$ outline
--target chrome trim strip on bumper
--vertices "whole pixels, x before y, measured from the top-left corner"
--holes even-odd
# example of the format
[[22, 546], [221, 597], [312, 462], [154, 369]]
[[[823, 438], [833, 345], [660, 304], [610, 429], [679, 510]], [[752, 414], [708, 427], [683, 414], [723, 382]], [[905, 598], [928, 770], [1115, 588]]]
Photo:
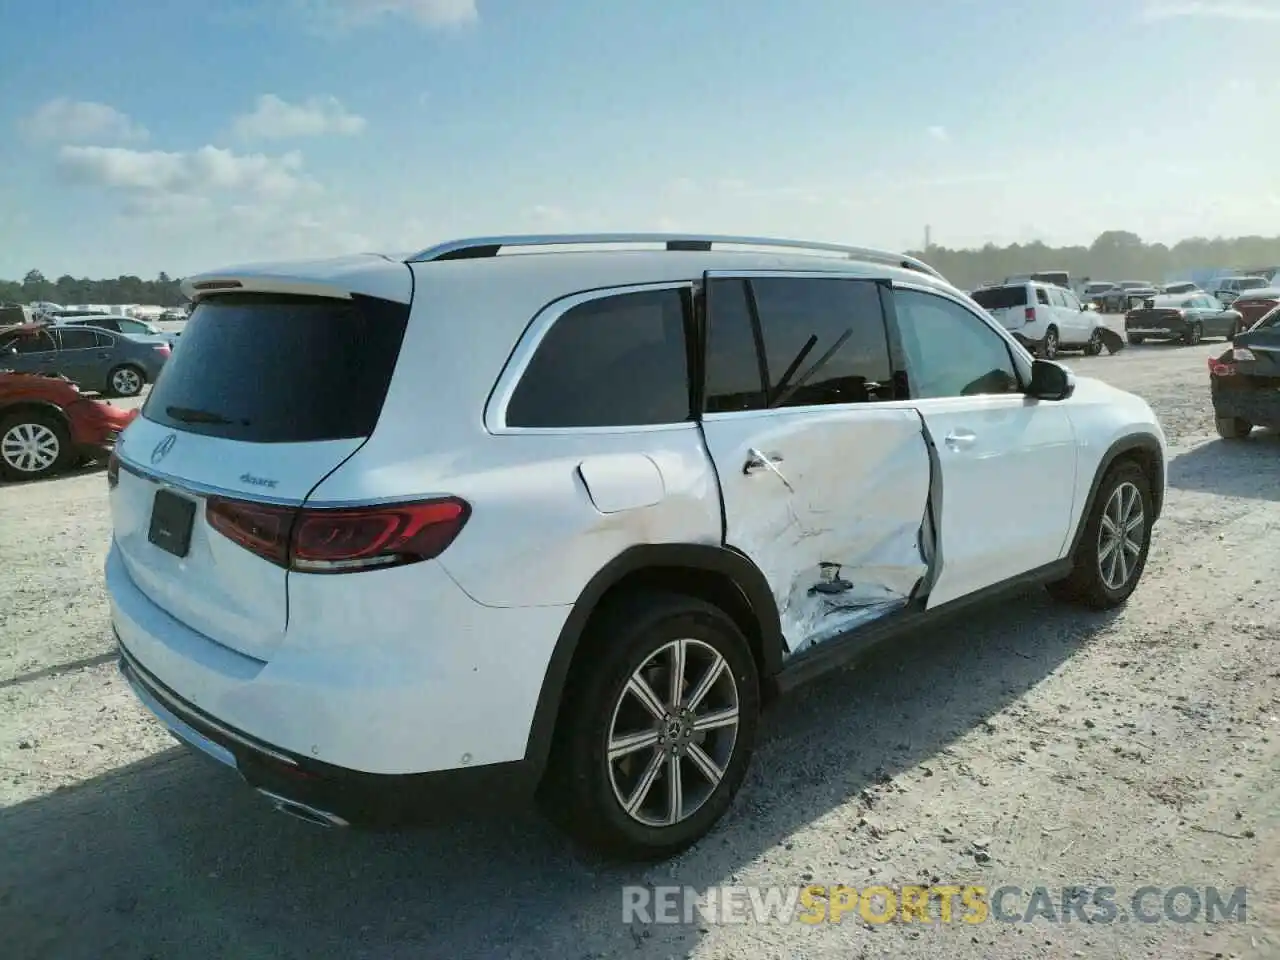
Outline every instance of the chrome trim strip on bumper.
[[230, 751], [204, 736], [169, 710], [138, 680], [137, 676], [122, 655], [119, 663], [120, 671], [143, 706], [157, 718], [169, 731], [175, 737], [220, 763], [233, 769], [238, 769], [237, 760]]
[[[145, 670], [117, 639], [120, 654], [120, 668], [126, 679], [144, 703], [166, 726], [170, 726], [169, 717], [191, 735], [175, 729], [175, 735], [207, 753], [203, 741], [230, 757], [229, 766], [237, 766], [233, 755], [224, 747], [212, 741], [181, 718], [182, 714], [190, 714], [192, 710], [178, 702], [155, 684], [148, 681]], [[229, 728], [201, 712], [195, 719], [221, 736], [252, 751], [292, 767], [297, 767], [297, 761], [291, 757]]]

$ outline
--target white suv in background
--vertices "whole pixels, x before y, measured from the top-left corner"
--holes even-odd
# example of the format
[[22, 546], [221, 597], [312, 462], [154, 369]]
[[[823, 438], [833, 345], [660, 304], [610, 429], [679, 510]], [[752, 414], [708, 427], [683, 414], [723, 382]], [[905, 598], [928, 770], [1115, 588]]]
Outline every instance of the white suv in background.
[[1089, 356], [1101, 354], [1104, 345], [1101, 330], [1106, 324], [1096, 311], [1089, 310], [1072, 291], [1051, 284], [1028, 281], [986, 287], [973, 292], [972, 298], [987, 311], [1024, 346], [1046, 359], [1053, 360], [1061, 349], [1079, 349]]
[[181, 739], [232, 767], [282, 811], [328, 825], [402, 822], [488, 801], [533, 798], [578, 838], [623, 857], [663, 857], [690, 845], [717, 823], [744, 779], [764, 705], [795, 684], [846, 663], [870, 645], [1007, 590], [1045, 582], [1056, 597], [1100, 608], [1123, 604], [1140, 579], [1165, 490], [1165, 436], [1143, 400], [1029, 355], [975, 303], [918, 260], [877, 251], [796, 241], [692, 236], [592, 235], [461, 240], [402, 257], [376, 256], [222, 270], [185, 281], [195, 307], [175, 357], [120, 442], [108, 473], [114, 532], [105, 572], [123, 672], [144, 704]]

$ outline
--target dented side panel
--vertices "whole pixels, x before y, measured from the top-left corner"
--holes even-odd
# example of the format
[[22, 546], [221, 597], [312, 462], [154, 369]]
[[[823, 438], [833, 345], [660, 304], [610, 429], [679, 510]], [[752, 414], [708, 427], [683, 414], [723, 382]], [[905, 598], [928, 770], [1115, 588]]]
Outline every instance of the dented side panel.
[[921, 420], [915, 409], [879, 405], [850, 410], [776, 410], [706, 416], [703, 430], [720, 478], [726, 518], [726, 542], [747, 554], [764, 573], [774, 593], [790, 653], [797, 653], [905, 607], [928, 573], [935, 550], [928, 515], [933, 470]]

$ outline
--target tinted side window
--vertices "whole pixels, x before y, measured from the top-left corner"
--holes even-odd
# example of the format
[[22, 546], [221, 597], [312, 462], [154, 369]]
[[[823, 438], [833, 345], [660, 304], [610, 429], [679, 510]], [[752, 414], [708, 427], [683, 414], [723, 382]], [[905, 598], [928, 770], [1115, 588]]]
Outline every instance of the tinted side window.
[[58, 332], [61, 343], [61, 348], [65, 350], [86, 349], [93, 348], [98, 342], [94, 331], [90, 329], [64, 327]]
[[16, 347], [18, 354], [27, 354], [53, 351], [57, 349], [52, 337], [47, 333], [43, 331], [35, 335], [18, 336], [12, 346]]
[[95, 332], [95, 345], [99, 347], [114, 347], [116, 343], [116, 338], [106, 333], [100, 332]]
[[1037, 302], [1042, 305], [1048, 306], [1050, 303], [1048, 293], [1045, 289], [1037, 288], [1036, 290]]
[[1018, 378], [1007, 346], [1002, 338], [968, 310], [945, 298], [913, 290], [897, 290], [895, 294], [896, 312], [908, 363], [912, 397], [920, 398], [956, 397], [1020, 392]]
[[511, 398], [506, 417], [507, 425], [516, 427], [559, 428], [664, 424], [689, 420], [690, 408], [684, 298], [680, 290], [668, 289], [610, 295], [568, 309], [545, 334]]
[[[709, 292], [707, 412], [871, 401], [892, 396], [892, 373], [878, 284], [866, 280], [763, 277], [746, 280], [712, 280]], [[760, 326], [754, 327], [753, 310]], [[756, 350], [757, 335], [762, 354]]]
[[868, 280], [779, 278], [751, 279], [762, 328], [770, 386], [770, 405], [785, 406], [869, 402], [892, 396], [892, 372], [878, 284]]

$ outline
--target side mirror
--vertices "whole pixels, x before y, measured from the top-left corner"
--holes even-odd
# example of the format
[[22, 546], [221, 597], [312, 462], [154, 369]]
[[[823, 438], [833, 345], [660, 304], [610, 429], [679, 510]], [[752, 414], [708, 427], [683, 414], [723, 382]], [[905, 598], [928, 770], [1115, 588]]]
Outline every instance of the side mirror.
[[1075, 379], [1073, 374], [1066, 368], [1055, 362], [1041, 359], [1034, 359], [1032, 367], [1032, 376], [1030, 385], [1026, 392], [1027, 396], [1037, 399], [1055, 401], [1068, 399], [1073, 395], [1075, 388]]

